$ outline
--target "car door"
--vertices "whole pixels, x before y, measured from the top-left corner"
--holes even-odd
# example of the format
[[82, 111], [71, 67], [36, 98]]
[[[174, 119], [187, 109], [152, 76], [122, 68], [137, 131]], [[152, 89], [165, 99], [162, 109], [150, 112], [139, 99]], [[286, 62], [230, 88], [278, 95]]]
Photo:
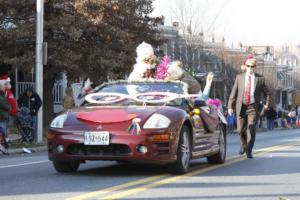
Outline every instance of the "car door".
[[193, 151], [192, 152], [193, 156], [197, 157], [200, 156], [207, 154], [210, 150], [212, 145], [213, 145], [213, 138], [214, 134], [206, 130], [201, 116], [201, 112], [202, 112], [200, 108], [194, 108], [191, 102], [187, 100], [185, 100], [183, 105], [185, 109], [189, 114], [192, 126], [193, 126], [193, 136], [192, 147]]

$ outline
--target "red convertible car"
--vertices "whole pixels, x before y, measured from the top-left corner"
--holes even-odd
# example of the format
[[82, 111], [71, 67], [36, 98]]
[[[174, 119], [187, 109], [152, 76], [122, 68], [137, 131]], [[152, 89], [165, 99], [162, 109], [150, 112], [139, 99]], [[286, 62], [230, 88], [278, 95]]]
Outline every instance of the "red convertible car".
[[203, 101], [192, 99], [196, 97], [187, 93], [187, 85], [181, 81], [172, 82], [159, 81], [137, 82], [117, 81], [103, 84], [97, 87], [85, 97], [85, 103], [80, 107], [72, 109], [58, 116], [52, 121], [48, 134], [48, 156], [57, 172], [74, 172], [78, 169], [79, 165], [87, 160], [114, 160], [120, 162], [146, 162], [162, 164], [166, 164], [172, 173], [181, 174], [188, 172], [191, 160], [207, 156], [207, 162], [215, 164], [224, 163], [226, 156], [226, 122], [221, 112], [208, 105]]

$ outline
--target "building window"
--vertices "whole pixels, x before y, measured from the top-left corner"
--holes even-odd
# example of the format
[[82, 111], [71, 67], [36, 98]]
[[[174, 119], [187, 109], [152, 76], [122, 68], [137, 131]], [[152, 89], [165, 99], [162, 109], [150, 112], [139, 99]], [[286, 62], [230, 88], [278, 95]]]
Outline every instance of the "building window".
[[278, 91], [277, 89], [276, 94], [275, 100], [276, 104], [280, 104], [280, 99], [281, 93], [279, 89]]

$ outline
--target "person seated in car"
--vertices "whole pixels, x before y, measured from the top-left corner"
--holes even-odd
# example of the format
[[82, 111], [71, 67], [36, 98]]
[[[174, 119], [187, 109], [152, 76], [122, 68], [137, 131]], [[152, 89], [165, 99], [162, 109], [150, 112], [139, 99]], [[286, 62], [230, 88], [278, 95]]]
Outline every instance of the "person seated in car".
[[130, 74], [128, 78], [128, 81], [138, 81], [149, 80], [153, 80], [156, 64], [156, 56], [154, 55], [154, 51], [151, 45], [147, 43], [143, 42], [137, 47], [136, 52], [137, 54], [136, 63], [133, 68], [133, 70]]
[[[170, 59], [168, 57], [164, 57], [164, 62], [166, 62], [165, 69], [157, 68], [156, 65], [156, 56], [154, 55], [154, 51], [151, 45], [147, 43], [143, 42], [136, 49], [137, 56], [133, 71], [129, 74], [128, 81], [136, 81], [159, 80], [179, 80], [184, 82], [188, 84], [188, 94], [199, 94], [199, 98], [203, 100], [207, 100], [209, 95], [210, 90], [214, 74], [210, 72], [207, 77], [206, 84], [203, 92], [202, 92], [200, 83], [196, 79], [183, 69], [182, 70], [182, 65], [181, 61], [176, 61], [170, 62]], [[166, 75], [160, 78], [157, 78], [157, 72], [161, 70], [166, 72], [164, 72]]]
[[202, 92], [200, 83], [191, 75], [183, 69], [182, 68], [182, 62], [180, 61], [174, 61], [170, 63], [167, 70], [167, 75], [165, 79], [166, 80], [179, 80], [183, 82], [187, 83], [188, 87], [188, 93], [191, 94], [199, 94], [199, 99], [203, 100], [207, 100], [209, 95], [210, 90], [212, 83], [213, 78], [214, 76], [212, 72], [208, 73], [206, 80], [206, 84], [204, 89], [203, 92]]

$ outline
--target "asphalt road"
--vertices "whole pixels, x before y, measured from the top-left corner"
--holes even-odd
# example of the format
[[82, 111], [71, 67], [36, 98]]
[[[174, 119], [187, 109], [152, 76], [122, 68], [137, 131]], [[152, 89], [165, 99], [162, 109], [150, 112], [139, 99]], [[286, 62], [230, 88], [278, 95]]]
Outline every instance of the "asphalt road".
[[247, 159], [243, 156], [238, 156], [239, 142], [238, 135], [228, 135], [228, 158], [226, 163], [222, 165], [208, 165], [205, 159], [193, 160], [191, 173], [181, 176], [176, 176], [168, 174], [163, 166], [129, 164], [118, 164], [114, 162], [89, 162], [81, 165], [77, 173], [69, 174], [59, 174], [54, 170], [45, 153], [38, 153], [26, 155], [0, 156], [0, 200], [39, 199], [47, 200], [64, 199], [129, 199], [151, 200], [158, 199], [164, 200], [199, 199], [211, 199], [222, 200], [226, 199], [249, 200], [276, 200], [280, 198], [295, 200], [300, 199], [300, 129], [288, 130], [258, 133], [255, 148], [254, 159]]

